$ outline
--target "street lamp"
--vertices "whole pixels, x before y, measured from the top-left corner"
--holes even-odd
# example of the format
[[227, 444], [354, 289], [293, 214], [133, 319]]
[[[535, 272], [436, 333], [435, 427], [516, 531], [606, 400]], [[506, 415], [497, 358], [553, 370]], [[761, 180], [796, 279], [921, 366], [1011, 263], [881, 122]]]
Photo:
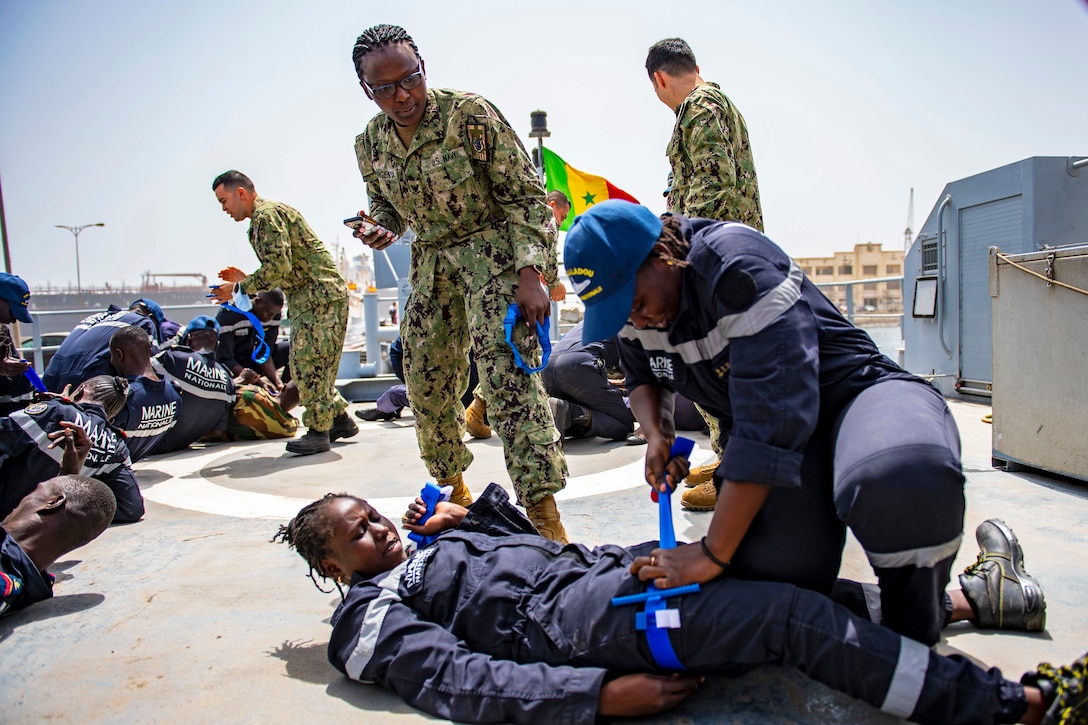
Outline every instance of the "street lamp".
[[531, 111], [531, 129], [529, 137], [538, 139], [538, 148], [534, 150], [534, 155], [540, 181], [542, 185], [545, 183], [545, 178], [543, 154], [543, 138], [550, 137], [550, 133], [547, 127], [547, 115], [545, 111], [541, 110]]
[[80, 269], [78, 238], [81, 231], [89, 227], [104, 227], [105, 223], [96, 223], [77, 226], [55, 225], [58, 228], [63, 228], [68, 230], [74, 234], [76, 256], [77, 278], [77, 290], [80, 297], [80, 304], [83, 304]]

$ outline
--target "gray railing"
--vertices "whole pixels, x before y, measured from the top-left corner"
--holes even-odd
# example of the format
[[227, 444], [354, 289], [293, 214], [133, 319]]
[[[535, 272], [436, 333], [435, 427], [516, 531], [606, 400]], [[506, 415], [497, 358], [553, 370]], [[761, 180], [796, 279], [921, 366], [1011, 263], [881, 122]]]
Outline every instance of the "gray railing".
[[864, 318], [868, 320], [886, 319], [891, 320], [900, 320], [903, 314], [902, 309], [898, 312], [864, 311], [859, 312], [855, 310], [854, 293], [854, 286], [857, 285], [899, 282], [901, 290], [900, 299], [901, 305], [905, 307], [905, 294], [902, 289], [903, 275], [853, 280], [842, 280], [830, 282], [812, 282], [822, 290], [832, 287], [846, 287], [846, 309], [843, 313], [851, 323], [856, 323], [856, 318]]

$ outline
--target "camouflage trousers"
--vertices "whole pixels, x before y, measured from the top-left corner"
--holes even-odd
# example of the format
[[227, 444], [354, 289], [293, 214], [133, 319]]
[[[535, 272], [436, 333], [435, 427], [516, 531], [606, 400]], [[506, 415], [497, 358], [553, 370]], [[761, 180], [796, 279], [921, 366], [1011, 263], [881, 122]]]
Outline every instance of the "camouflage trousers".
[[720, 438], [721, 425], [718, 419], [710, 414], [702, 407], [698, 403], [693, 403], [699, 413], [707, 424], [711, 441], [712, 447], [720, 462], [722, 455], [722, 448]]
[[317, 430], [329, 430], [335, 417], [346, 410], [348, 404], [334, 385], [345, 338], [349, 310], [348, 299], [344, 299], [313, 306], [296, 306], [289, 299], [289, 315], [291, 330], [290, 367], [298, 389], [300, 405], [306, 406], [302, 417], [304, 426]]
[[[503, 443], [506, 465], [519, 503], [524, 506], [565, 488], [566, 463], [539, 374], [528, 375], [517, 367], [504, 335], [503, 321], [508, 305], [516, 299], [517, 275], [512, 271], [496, 275], [480, 266], [470, 244], [455, 250], [438, 253], [428, 295], [414, 289], [408, 300], [401, 325], [406, 380], [422, 460], [435, 479], [452, 477], [466, 470], [474, 458], [464, 442], [464, 407], [460, 401], [469, 381], [468, 345], [472, 345], [480, 380], [479, 390], [488, 403], [487, 417]], [[526, 364], [536, 366], [540, 361], [539, 343], [524, 324], [518, 326], [513, 337]]]

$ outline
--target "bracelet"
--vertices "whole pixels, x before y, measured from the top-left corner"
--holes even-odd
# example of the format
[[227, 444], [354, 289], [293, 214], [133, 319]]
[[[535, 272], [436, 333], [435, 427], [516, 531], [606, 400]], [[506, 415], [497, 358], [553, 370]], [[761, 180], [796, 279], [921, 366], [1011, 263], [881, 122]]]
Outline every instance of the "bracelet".
[[700, 544], [702, 551], [706, 557], [723, 570], [728, 568], [730, 564], [729, 562], [722, 562], [714, 555], [707, 545], [705, 536], [700, 540]]

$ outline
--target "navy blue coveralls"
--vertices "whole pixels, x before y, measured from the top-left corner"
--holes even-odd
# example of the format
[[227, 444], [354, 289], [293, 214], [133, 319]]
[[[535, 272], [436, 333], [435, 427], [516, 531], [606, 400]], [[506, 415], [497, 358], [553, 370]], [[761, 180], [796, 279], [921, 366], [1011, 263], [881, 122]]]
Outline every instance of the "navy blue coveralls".
[[100, 480], [110, 488], [116, 498], [117, 506], [113, 523], [138, 521], [144, 513], [144, 502], [130, 464], [129, 452], [121, 431], [111, 426], [99, 404], [71, 403], [57, 398], [29, 405], [0, 419], [0, 520], [13, 511], [21, 500], [42, 481], [58, 475], [63, 451], [60, 446], [50, 449], [48, 433], [59, 429], [61, 420], [78, 423], [86, 431], [92, 443], [92, 448], [79, 474]]
[[[234, 373], [236, 367], [249, 368], [263, 374], [259, 364], [253, 360], [252, 355], [257, 339], [252, 322], [245, 315], [223, 308], [217, 314], [216, 319], [220, 326], [219, 343], [216, 354], [218, 360]], [[276, 370], [280, 370], [289, 365], [290, 341], [278, 341], [281, 318], [280, 312], [270, 321], [263, 324], [264, 339], [270, 348], [270, 357]], [[284, 383], [291, 378], [285, 372]]]
[[553, 346], [547, 365], [541, 373], [541, 379], [549, 396], [568, 400], [592, 412], [590, 425], [585, 435], [621, 440], [633, 431], [635, 421], [621, 391], [608, 381], [607, 370], [619, 364], [617, 344], [614, 338], [587, 344], [582, 343], [583, 322], [579, 322]]
[[140, 460], [149, 454], [159, 452], [159, 444], [167, 433], [175, 426], [183, 407], [182, 398], [171, 382], [164, 380], [154, 380], [145, 376], [126, 376], [130, 386], [125, 406], [112, 422], [124, 431], [132, 462]]
[[629, 323], [619, 332], [621, 361], [629, 391], [648, 383], [682, 393], [721, 421], [722, 458], [714, 479], [767, 485], [773, 488], [732, 559], [731, 576], [789, 582], [829, 592], [839, 569], [847, 525], [862, 545], [880, 582], [879, 604], [871, 597], [870, 617], [925, 644], [936, 643], [951, 611], [944, 591], [962, 536], [964, 501], [958, 430], [940, 392], [883, 356], [865, 332], [851, 325], [782, 250], [762, 234], [741, 224], [682, 218], [683, 235], [692, 242], [683, 273], [678, 314], [669, 329], [637, 329]]
[[21, 546], [0, 526], [0, 616], [6, 615], [35, 603], [52, 597], [54, 579], [51, 574], [38, 570]]
[[71, 385], [73, 389], [80, 383], [94, 376], [113, 373], [110, 362], [110, 339], [119, 329], [133, 325], [145, 330], [151, 339], [153, 351], [158, 342], [158, 329], [151, 318], [129, 311], [99, 313], [84, 318], [64, 340], [49, 363], [42, 379], [48, 390], [61, 393], [66, 385]]
[[[632, 547], [565, 545], [539, 537], [502, 489], [493, 483], [471, 507], [461, 524], [390, 571], [371, 578], [357, 577], [332, 619], [333, 630], [328, 649], [330, 663], [353, 680], [378, 684], [397, 693], [410, 705], [438, 717], [459, 722], [593, 723], [605, 674], [661, 672], [649, 650], [644, 632], [636, 630], [633, 607], [611, 607], [611, 597], [641, 592], [645, 586], [627, 570], [636, 556], [650, 554], [657, 541]], [[668, 632], [680, 661], [693, 673], [733, 676], [768, 663], [802, 669], [811, 678], [912, 722], [941, 724], [1015, 722], [1026, 708], [1022, 686], [1003, 679], [998, 670], [984, 671], [960, 656], [945, 657], [852, 613], [817, 592], [782, 583], [749, 581], [721, 577], [703, 585], [702, 592], [669, 601], [680, 609], [681, 627]]]
[[182, 449], [212, 432], [223, 432], [227, 430], [231, 408], [235, 400], [235, 387], [229, 370], [217, 360], [214, 352], [196, 352], [187, 347], [179, 346], [159, 353], [150, 361], [154, 371], [177, 387], [183, 400], [176, 424], [164, 434], [155, 452], [164, 453]]

